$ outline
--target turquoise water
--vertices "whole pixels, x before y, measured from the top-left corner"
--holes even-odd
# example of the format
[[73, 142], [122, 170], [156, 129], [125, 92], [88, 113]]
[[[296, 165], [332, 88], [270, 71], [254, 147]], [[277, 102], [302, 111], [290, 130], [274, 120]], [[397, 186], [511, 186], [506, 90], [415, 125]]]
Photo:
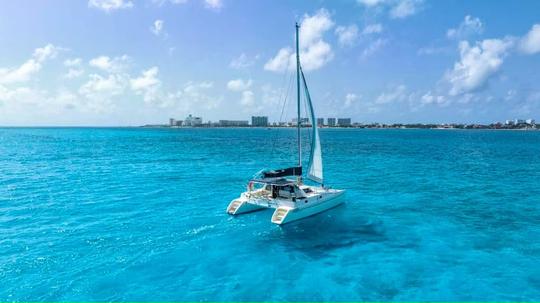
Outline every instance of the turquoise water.
[[261, 168], [294, 165], [294, 131], [289, 129], [172, 129], [13, 128], [0, 130], [0, 301], [180, 301], [242, 301], [251, 300], [280, 301], [359, 300], [382, 301], [453, 300], [525, 301], [540, 300], [540, 132], [512, 131], [360, 130], [321, 130], [327, 185], [347, 190], [345, 204], [325, 213], [281, 227], [270, 224], [271, 210], [231, 218], [225, 211], [227, 204], [245, 189], [246, 180]]

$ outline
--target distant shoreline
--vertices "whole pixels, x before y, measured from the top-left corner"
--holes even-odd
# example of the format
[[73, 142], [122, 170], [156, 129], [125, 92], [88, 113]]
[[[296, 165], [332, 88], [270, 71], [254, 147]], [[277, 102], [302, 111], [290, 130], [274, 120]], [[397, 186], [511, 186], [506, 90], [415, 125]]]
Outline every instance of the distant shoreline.
[[[507, 131], [539, 131], [540, 128], [491, 128], [487, 127], [483, 128], [455, 128], [421, 127], [353, 127], [332, 127], [324, 126], [319, 129], [329, 129], [336, 130], [334, 129], [347, 130], [369, 129], [382, 130], [394, 130], [392, 129], [401, 130], [413, 129], [418, 130], [422, 129], [431, 130], [447, 130], [451, 131], [456, 130], [492, 130], [496, 131], [500, 130]], [[139, 126], [139, 128], [166, 129], [295, 129], [295, 127], [280, 127], [270, 126], [266, 127], [252, 126], [211, 126], [189, 127], [180, 127], [158, 126]], [[308, 127], [302, 127], [305, 128], [310, 128]]]
[[[238, 126], [233, 126], [229, 127], [223, 126], [213, 126], [209, 127], [205, 126], [199, 127], [174, 127], [154, 125], [145, 125], [143, 126], [0, 126], [0, 128], [8, 129], [9, 128], [13, 129], [50, 128], [87, 128], [89, 129], [94, 128], [98, 129], [117, 128], [142, 129], [165, 129], [170, 130], [174, 129], [177, 130], [200, 129], [295, 129], [295, 127], [276, 127], [270, 126], [266, 127]], [[451, 131], [466, 130], [468, 131], [473, 130], [508, 131], [540, 131], [540, 128], [461, 128], [448, 128], [426, 127], [330, 127], [324, 126], [319, 129], [344, 130], [359, 130], [363, 129], [382, 130], [434, 130]], [[302, 127], [306, 129], [310, 127]]]

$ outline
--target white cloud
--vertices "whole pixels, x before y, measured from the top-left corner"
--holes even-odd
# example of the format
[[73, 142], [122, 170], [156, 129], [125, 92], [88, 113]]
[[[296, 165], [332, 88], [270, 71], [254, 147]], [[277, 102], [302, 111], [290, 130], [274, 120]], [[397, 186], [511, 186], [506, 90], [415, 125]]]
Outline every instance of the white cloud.
[[352, 93], [348, 93], [345, 98], [344, 107], [347, 108], [351, 107], [358, 98], [358, 96], [356, 94]]
[[284, 71], [288, 69], [292, 69], [295, 63], [294, 58], [290, 57], [294, 55], [291, 48], [286, 47], [279, 50], [276, 56], [268, 61], [264, 66], [265, 71], [266, 70], [278, 72]]
[[488, 39], [476, 43], [473, 47], [466, 40], [459, 43], [460, 55], [460, 61], [455, 63], [453, 70], [447, 72], [445, 77], [451, 87], [449, 93], [451, 95], [457, 95], [473, 91], [482, 88], [487, 82], [490, 77], [498, 71], [513, 44], [513, 40], [509, 39]]
[[44, 47], [35, 49], [33, 56], [36, 60], [38, 62], [43, 62], [46, 60], [50, 59], [54, 59], [63, 48], [54, 46], [53, 44], [48, 44]]
[[348, 26], [340, 26], [336, 28], [335, 32], [338, 36], [338, 40], [340, 45], [343, 46], [352, 46], [358, 37], [358, 28], [355, 24]]
[[245, 91], [242, 93], [241, 104], [245, 106], [253, 106], [254, 104], [254, 94], [253, 92], [248, 90], [249, 91]]
[[363, 29], [362, 34], [365, 35], [374, 34], [382, 32], [383, 28], [383, 26], [379, 23], [374, 23], [376, 24], [372, 24], [368, 25]]
[[171, 3], [172, 4], [184, 4], [188, 2], [188, 0], [153, 0], [153, 2], [159, 4], [157, 5], [162, 5], [167, 2]]
[[165, 21], [157, 19], [159, 20], [155, 20], [153, 24], [150, 28], [150, 30], [154, 35], [158, 36], [162, 33], [164, 24], [164, 22]]
[[435, 104], [440, 105], [444, 105], [447, 101], [447, 100], [446, 96], [442, 95], [433, 94], [431, 91], [427, 91], [421, 98], [421, 104], [424, 105]]
[[45, 93], [47, 92], [37, 90], [27, 87], [19, 87], [11, 89], [4, 86], [0, 85], [0, 101], [5, 102], [9, 105], [37, 105], [42, 100]]
[[69, 67], [76, 67], [81, 65], [82, 63], [82, 59], [80, 58], [75, 58], [71, 59], [67, 59], [63, 62], [64, 66]]
[[534, 24], [529, 32], [520, 40], [519, 45], [519, 50], [526, 54], [534, 54], [540, 52], [540, 24]]
[[374, 54], [378, 51], [385, 45], [387, 44], [387, 40], [382, 38], [379, 38], [372, 42], [363, 50], [362, 55], [361, 57], [365, 59], [366, 58]]
[[420, 11], [422, 5], [424, 0], [357, 0], [358, 3], [367, 7], [367, 8], [383, 10], [388, 9], [390, 18], [396, 19], [400, 19], [408, 17], [413, 15]]
[[30, 59], [24, 63], [20, 66], [16, 68], [4, 68], [0, 69], [0, 84], [5, 84], [25, 82], [29, 80], [35, 74], [41, 70], [41, 64], [37, 62], [33, 59]]
[[[314, 16], [304, 15], [300, 29], [300, 41], [301, 63], [304, 70], [314, 70], [320, 68], [333, 59], [333, 54], [331, 46], [323, 40], [323, 35], [334, 26], [334, 22], [331, 20], [329, 12], [324, 9], [320, 9]], [[265, 64], [264, 69], [272, 71], [281, 72], [295, 67], [295, 54], [290, 47], [286, 47], [280, 49], [275, 57], [271, 59]]]
[[459, 28], [452, 28], [447, 31], [447, 37], [450, 39], [454, 39], [458, 40], [465, 39], [473, 35], [480, 34], [483, 32], [484, 28], [482, 23], [480, 19], [469, 16], [471, 15], [466, 15], [464, 19], [458, 27]]
[[125, 79], [119, 75], [109, 75], [107, 78], [97, 74], [91, 74], [88, 81], [80, 87], [79, 92], [82, 95], [89, 98], [98, 97], [108, 97], [112, 96], [119, 95], [124, 91], [125, 83]]
[[300, 32], [300, 48], [309, 48], [313, 44], [318, 42], [322, 40], [324, 33], [333, 27], [334, 23], [331, 19], [328, 11], [324, 9], [320, 9], [315, 15], [311, 16], [306, 14], [303, 19], [301, 23]]
[[157, 77], [159, 71], [158, 67], [154, 66], [142, 72], [141, 76], [136, 78], [130, 79], [130, 84], [131, 88], [136, 94], [143, 95], [145, 102], [151, 102], [155, 100], [158, 96], [158, 90], [161, 84], [161, 82]]
[[157, 77], [159, 71], [158, 67], [154, 66], [147, 70], [143, 71], [141, 76], [136, 78], [130, 79], [130, 82], [131, 88], [137, 91], [140, 90], [144, 90], [153, 87], [160, 84], [160, 80]]
[[397, 2], [397, 3], [390, 11], [390, 17], [396, 19], [401, 19], [416, 14], [420, 9], [421, 3], [422, 5], [423, 0], [401, 0]]
[[124, 70], [127, 65], [129, 58], [126, 54], [122, 56], [113, 58], [113, 59], [107, 56], [101, 56], [94, 58], [89, 61], [89, 65], [110, 73], [118, 72]]
[[407, 98], [407, 94], [406, 93], [407, 89], [405, 85], [399, 85], [395, 87], [395, 88], [388, 92], [384, 92], [382, 93], [376, 98], [375, 103], [378, 104], [383, 104], [395, 102], [399, 101], [403, 101]]
[[244, 91], [250, 88], [252, 84], [252, 80], [250, 79], [246, 81], [245, 81], [242, 79], [236, 79], [234, 80], [230, 80], [227, 84], [227, 88], [232, 91]]
[[64, 76], [64, 78], [71, 79], [79, 77], [83, 75], [85, 71], [81, 68], [82, 60], [81, 58], [73, 58], [71, 59], [67, 59], [63, 61], [64, 66], [69, 67], [68, 71]]
[[21, 66], [13, 68], [0, 68], [0, 84], [8, 84], [24, 82], [29, 81], [31, 77], [41, 70], [43, 63], [49, 59], [52, 59], [56, 57], [59, 51], [64, 49], [55, 46], [51, 44], [49, 44], [44, 47], [35, 49], [31, 58], [24, 62]]
[[245, 53], [242, 53], [239, 57], [235, 58], [231, 61], [229, 65], [231, 68], [238, 69], [245, 69], [253, 65], [255, 62], [259, 57], [259, 55], [257, 55], [253, 58], [249, 58]]
[[83, 69], [71, 68], [70, 68], [66, 74], [64, 76], [65, 78], [70, 79], [77, 78], [83, 75], [84, 74], [84, 70]]
[[177, 92], [177, 96], [179, 97], [179, 102], [183, 103], [185, 107], [191, 107], [192, 105], [196, 105], [208, 110], [214, 109], [218, 107], [222, 100], [222, 97], [212, 97], [206, 92], [213, 87], [213, 82], [204, 81], [202, 82], [188, 82], [181, 91]]
[[357, 0], [357, 2], [368, 7], [373, 7], [381, 4], [387, 1], [385, 0]]
[[90, 7], [100, 9], [108, 13], [109, 12], [120, 9], [124, 9], [133, 7], [133, 2], [128, 0], [89, 0], [88, 5]]
[[223, 1], [221, 0], [204, 0], [205, 3], [205, 7], [210, 9], [217, 10], [221, 9], [223, 5]]

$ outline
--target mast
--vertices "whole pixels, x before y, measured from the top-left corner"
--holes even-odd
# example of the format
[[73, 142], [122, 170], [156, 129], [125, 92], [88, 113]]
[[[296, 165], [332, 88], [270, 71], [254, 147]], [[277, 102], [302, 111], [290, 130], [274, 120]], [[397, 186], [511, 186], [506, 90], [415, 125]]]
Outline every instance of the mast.
[[296, 30], [296, 61], [297, 95], [297, 133], [298, 155], [298, 166], [302, 168], [302, 162], [301, 141], [301, 131], [300, 126], [301, 128], [300, 105], [300, 68], [299, 45], [299, 24], [297, 23], [295, 24]]

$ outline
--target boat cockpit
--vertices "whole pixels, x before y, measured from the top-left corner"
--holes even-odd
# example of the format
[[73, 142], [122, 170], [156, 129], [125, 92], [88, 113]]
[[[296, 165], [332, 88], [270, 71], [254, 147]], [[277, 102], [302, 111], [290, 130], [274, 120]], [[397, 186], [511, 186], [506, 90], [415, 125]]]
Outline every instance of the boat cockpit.
[[302, 189], [293, 181], [282, 178], [278, 179], [263, 180], [251, 180], [248, 184], [248, 194], [252, 195], [256, 197], [271, 199], [281, 199], [290, 200], [294, 202], [298, 199], [302, 199], [307, 198], [306, 191]]

